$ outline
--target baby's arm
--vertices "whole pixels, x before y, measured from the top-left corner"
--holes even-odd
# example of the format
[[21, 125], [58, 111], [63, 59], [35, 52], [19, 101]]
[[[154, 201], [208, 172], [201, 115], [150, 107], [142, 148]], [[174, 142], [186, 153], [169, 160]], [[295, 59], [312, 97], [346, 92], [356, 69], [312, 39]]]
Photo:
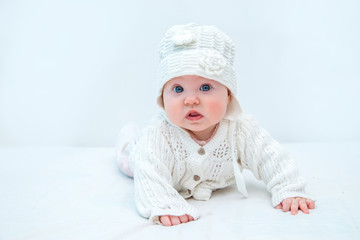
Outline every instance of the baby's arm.
[[[133, 168], [134, 176], [135, 200], [138, 211], [144, 217], [149, 218], [150, 222], [161, 223], [167, 226], [175, 225], [179, 223], [187, 222], [198, 218], [199, 216], [197, 209], [188, 203], [178, 192], [174, 187], [172, 175], [172, 170], [174, 167], [174, 157], [168, 143], [157, 129], [147, 129], [140, 138], [130, 156], [134, 164]], [[190, 216], [185, 219], [186, 215]]]
[[244, 115], [239, 123], [237, 140], [239, 141], [238, 147], [240, 154], [240, 159], [242, 167], [250, 169], [258, 179], [263, 180], [267, 187], [267, 190], [272, 193], [272, 201], [274, 207], [283, 209], [283, 211], [287, 211], [292, 210], [292, 213], [297, 213], [299, 209], [306, 212], [315, 207], [313, 200], [311, 200], [305, 192], [305, 181], [299, 174], [298, 168], [293, 160], [277, 141], [273, 139], [267, 131], [259, 126], [255, 119], [250, 116]]

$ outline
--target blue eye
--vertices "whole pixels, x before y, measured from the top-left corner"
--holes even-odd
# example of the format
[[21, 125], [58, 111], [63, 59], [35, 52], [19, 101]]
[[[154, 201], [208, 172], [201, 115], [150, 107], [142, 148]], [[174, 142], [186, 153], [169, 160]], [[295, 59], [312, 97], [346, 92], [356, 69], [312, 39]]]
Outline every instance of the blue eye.
[[202, 91], [209, 91], [211, 89], [210, 85], [206, 84], [205, 84], [201, 86], [200, 89]]
[[184, 89], [182, 88], [184, 87], [178, 86], [174, 87], [173, 90], [177, 93], [179, 93], [183, 92]]

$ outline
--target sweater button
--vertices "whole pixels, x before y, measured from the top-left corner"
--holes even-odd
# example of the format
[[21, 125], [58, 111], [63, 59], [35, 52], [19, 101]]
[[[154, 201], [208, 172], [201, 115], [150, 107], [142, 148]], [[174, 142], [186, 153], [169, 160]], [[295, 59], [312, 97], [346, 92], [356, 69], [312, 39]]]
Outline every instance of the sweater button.
[[200, 148], [198, 151], [198, 154], [203, 155], [205, 154], [205, 152], [204, 148]]
[[194, 175], [193, 179], [196, 181], [199, 181], [200, 179], [201, 178], [197, 175]]

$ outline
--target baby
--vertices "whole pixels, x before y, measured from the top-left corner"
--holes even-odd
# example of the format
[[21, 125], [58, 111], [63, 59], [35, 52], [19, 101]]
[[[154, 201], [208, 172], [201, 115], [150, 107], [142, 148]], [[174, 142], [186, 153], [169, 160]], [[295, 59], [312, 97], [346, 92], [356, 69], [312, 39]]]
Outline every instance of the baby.
[[257, 179], [262, 180], [272, 194], [272, 204], [276, 208], [296, 215], [299, 209], [306, 214], [315, 207], [314, 201], [310, 199], [304, 191], [305, 183], [293, 161], [277, 142], [250, 116], [243, 114], [236, 96], [237, 84], [233, 65], [235, 48], [231, 39], [220, 30], [212, 26], [201, 26], [192, 23], [185, 25], [175, 25], [167, 31], [159, 46], [160, 60], [157, 103], [163, 110], [139, 135], [136, 128], [129, 125], [124, 127], [120, 134], [117, 151], [120, 170], [127, 175], [134, 178], [136, 205], [140, 214], [154, 222], [170, 226], [199, 219], [199, 212], [184, 199], [192, 197], [198, 200], [209, 200], [213, 191], [236, 183], [237, 188], [246, 198], [247, 192], [242, 174], [244, 168], [251, 170]]

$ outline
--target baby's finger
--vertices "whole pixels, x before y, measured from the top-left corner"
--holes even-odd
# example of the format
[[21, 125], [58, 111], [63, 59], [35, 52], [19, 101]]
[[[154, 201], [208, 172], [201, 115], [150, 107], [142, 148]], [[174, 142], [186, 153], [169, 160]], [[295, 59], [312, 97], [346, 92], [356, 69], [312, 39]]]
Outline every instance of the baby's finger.
[[277, 209], [282, 209], [283, 207], [283, 205], [281, 203], [279, 204], [274, 208]]
[[189, 220], [190, 221], [194, 221], [194, 218], [191, 216], [187, 214], [187, 216]]
[[315, 202], [314, 201], [310, 199], [306, 199], [306, 203], [309, 209], [314, 209], [315, 207]]
[[187, 223], [189, 220], [187, 215], [181, 215], [183, 216], [179, 216], [179, 218], [182, 224], [183, 223]]
[[289, 199], [285, 199], [282, 203], [283, 207], [283, 212], [287, 212], [290, 211], [292, 200], [288, 198]]
[[170, 216], [170, 218], [172, 225], [177, 225], [181, 223], [179, 217], [177, 216]]
[[299, 206], [302, 212], [306, 214], [309, 214], [308, 205], [306, 203], [305, 199], [301, 199], [299, 202]]
[[172, 224], [170, 219], [168, 215], [164, 215], [166, 216], [160, 216], [160, 222], [165, 226], [171, 226]]
[[292, 215], [296, 215], [298, 212], [299, 207], [299, 203], [297, 199], [295, 199], [292, 201], [291, 208], [291, 213]]

